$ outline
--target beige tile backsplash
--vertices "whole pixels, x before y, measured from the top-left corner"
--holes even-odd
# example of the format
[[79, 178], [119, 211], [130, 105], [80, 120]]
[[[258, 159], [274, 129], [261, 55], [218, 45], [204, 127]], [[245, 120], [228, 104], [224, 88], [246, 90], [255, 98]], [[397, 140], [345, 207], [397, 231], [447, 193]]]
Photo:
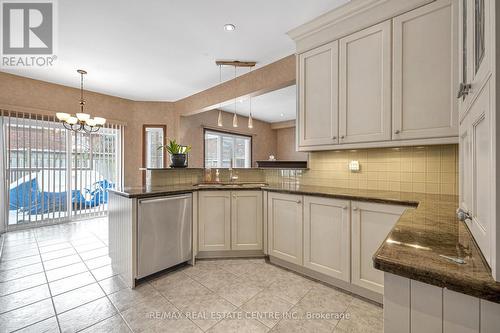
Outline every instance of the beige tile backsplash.
[[[436, 146], [407, 147], [315, 152], [309, 154], [309, 170], [302, 171], [286, 170], [278, 170], [240, 169], [234, 170], [239, 177], [238, 181], [265, 181], [269, 183], [293, 183], [307, 185], [327, 186], [347, 188], [401, 191], [438, 194], [458, 194], [458, 145], [440, 145]], [[193, 183], [202, 182], [203, 174], [202, 169], [171, 170], [153, 171], [150, 176], [151, 183], [155, 185], [167, 185]], [[350, 160], [359, 160], [360, 172], [350, 172], [347, 167]], [[228, 170], [220, 170], [220, 181], [226, 181], [230, 178]]]
[[[309, 161], [309, 170], [290, 175], [288, 180], [307, 185], [336, 186], [334, 187], [368, 189], [402, 191], [438, 194], [458, 194], [458, 145], [441, 145], [439, 146], [406, 147], [400, 148], [385, 148], [354, 150], [315, 152], [310, 154]], [[350, 172], [347, 167], [350, 160], [359, 160], [360, 172]], [[270, 175], [269, 181], [273, 181], [276, 175]]]

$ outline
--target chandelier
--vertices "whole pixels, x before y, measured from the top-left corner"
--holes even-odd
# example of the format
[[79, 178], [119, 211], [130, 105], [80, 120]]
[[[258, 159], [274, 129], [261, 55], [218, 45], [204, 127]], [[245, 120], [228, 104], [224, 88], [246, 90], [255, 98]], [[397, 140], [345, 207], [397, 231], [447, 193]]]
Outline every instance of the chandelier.
[[56, 117], [60, 120], [65, 128], [72, 131], [79, 132], [92, 133], [96, 132], [106, 123], [106, 119], [101, 117], [97, 117], [91, 118], [91, 115], [84, 112], [84, 109], [86, 102], [83, 96], [84, 88], [83, 90], [84, 75], [88, 73], [84, 70], [80, 69], [76, 71], [81, 75], [80, 98], [79, 104], [80, 106], [80, 112], [75, 114], [75, 116], [68, 113], [56, 113]]

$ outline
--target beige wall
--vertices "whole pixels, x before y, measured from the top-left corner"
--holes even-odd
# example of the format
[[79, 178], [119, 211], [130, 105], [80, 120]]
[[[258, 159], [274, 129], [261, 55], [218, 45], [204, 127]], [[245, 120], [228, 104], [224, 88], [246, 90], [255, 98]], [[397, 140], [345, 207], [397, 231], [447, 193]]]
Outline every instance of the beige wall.
[[239, 134], [252, 135], [253, 139], [252, 144], [252, 156], [253, 166], [256, 166], [256, 161], [266, 159], [272, 154], [276, 156], [276, 131], [271, 129], [271, 125], [267, 123], [254, 119], [253, 124], [253, 129], [248, 129], [247, 125], [248, 119], [247, 117], [238, 116], [239, 125], [236, 129], [232, 127], [232, 113], [222, 112], [223, 116], [223, 127], [217, 127], [217, 123], [218, 111], [216, 110], [209, 111], [189, 116], [184, 116], [180, 118], [179, 143], [193, 146], [189, 158], [189, 167], [203, 167], [203, 147], [204, 143], [203, 136], [203, 127], [209, 127]]
[[[85, 97], [87, 101], [86, 109], [90, 114], [125, 123], [124, 138], [124, 175], [125, 185], [132, 186], [142, 184], [142, 173], [138, 170], [142, 165], [142, 124], [166, 124], [168, 135], [176, 135], [177, 124], [176, 115], [172, 103], [166, 102], [137, 102], [102, 94], [91, 92], [86, 92]], [[79, 90], [42, 81], [29, 79], [0, 72], [0, 108], [13, 111], [23, 111], [54, 116], [56, 112], [63, 112], [74, 113], [78, 111]]]
[[300, 152], [296, 151], [295, 127], [290, 127], [288, 128], [276, 129], [277, 143], [277, 153], [276, 158], [279, 160], [293, 160], [304, 161], [308, 160], [308, 153]]
[[[294, 179], [285, 180], [307, 185], [330, 186], [348, 188], [383, 190], [439, 194], [458, 194], [458, 145], [440, 145], [434, 146], [349, 150], [317, 152], [311, 153], [309, 157], [309, 170], [292, 175]], [[358, 160], [361, 167], [360, 172], [349, 172], [347, 163], [352, 160]], [[267, 182], [283, 181], [278, 172], [267, 172]]]

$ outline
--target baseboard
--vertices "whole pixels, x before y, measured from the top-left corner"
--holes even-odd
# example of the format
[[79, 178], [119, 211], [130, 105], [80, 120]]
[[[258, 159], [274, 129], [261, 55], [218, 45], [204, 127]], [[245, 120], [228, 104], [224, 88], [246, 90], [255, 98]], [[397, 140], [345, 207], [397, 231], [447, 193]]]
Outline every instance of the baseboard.
[[196, 256], [196, 259], [227, 258], [237, 258], [262, 257], [262, 258], [266, 257], [262, 250], [222, 250], [218, 251], [199, 251]]

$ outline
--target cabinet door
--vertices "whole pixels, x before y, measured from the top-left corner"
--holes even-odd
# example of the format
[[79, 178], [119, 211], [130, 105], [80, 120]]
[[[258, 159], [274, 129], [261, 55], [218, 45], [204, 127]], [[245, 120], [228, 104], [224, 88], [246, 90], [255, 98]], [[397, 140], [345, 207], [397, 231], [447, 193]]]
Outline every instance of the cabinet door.
[[494, 24], [492, 6], [493, 0], [460, 0], [461, 14], [460, 16], [461, 36], [460, 40], [461, 44], [461, 82], [464, 84], [470, 84], [470, 87], [461, 99], [461, 116], [464, 116], [471, 106], [491, 72], [491, 58], [495, 53], [492, 48], [494, 44], [492, 39], [493, 37]]
[[299, 133], [298, 138], [300, 146], [330, 145], [338, 143], [338, 42], [336, 41], [299, 55], [299, 104], [298, 125]]
[[231, 217], [230, 210], [230, 191], [203, 191], [199, 193], [199, 251], [230, 250], [231, 245], [230, 238], [230, 221]]
[[387, 21], [348, 36], [340, 40], [340, 60], [339, 127], [340, 143], [383, 141], [391, 139], [391, 21]]
[[231, 232], [232, 236], [231, 238], [232, 250], [262, 250], [262, 191], [232, 191], [231, 210]]
[[356, 285], [383, 294], [384, 276], [383, 272], [378, 270], [373, 267], [372, 257], [389, 233], [401, 215], [407, 207], [403, 206], [379, 204], [353, 201], [351, 205], [352, 231], [351, 238], [352, 250], [352, 266], [351, 271], [352, 273], [351, 282]]
[[349, 282], [350, 280], [350, 202], [345, 200], [340, 200], [306, 196], [304, 199], [304, 266], [311, 269], [330, 276]]
[[458, 136], [458, 105], [456, 95], [458, 84], [458, 11], [457, 2], [452, 0], [439, 0], [430, 4], [404, 14], [393, 19], [394, 50], [393, 69], [393, 139], [419, 139]]
[[[491, 257], [491, 241], [493, 229], [492, 212], [495, 208], [491, 197], [494, 190], [494, 185], [491, 179], [495, 179], [494, 172], [493, 152], [494, 138], [492, 130], [493, 122], [492, 112], [490, 100], [491, 89], [489, 81], [484, 87], [471, 107], [466, 119], [469, 124], [469, 129], [471, 145], [471, 163], [469, 166], [471, 169], [471, 185], [472, 189], [471, 206], [469, 210], [472, 216], [472, 220], [467, 220], [467, 224], [480, 248], [487, 262], [492, 266]], [[459, 177], [467, 177], [466, 173]]]
[[302, 266], [302, 230], [303, 226], [302, 213], [303, 208], [301, 196], [275, 193], [268, 193], [268, 200], [269, 247], [269, 254], [280, 259]]

